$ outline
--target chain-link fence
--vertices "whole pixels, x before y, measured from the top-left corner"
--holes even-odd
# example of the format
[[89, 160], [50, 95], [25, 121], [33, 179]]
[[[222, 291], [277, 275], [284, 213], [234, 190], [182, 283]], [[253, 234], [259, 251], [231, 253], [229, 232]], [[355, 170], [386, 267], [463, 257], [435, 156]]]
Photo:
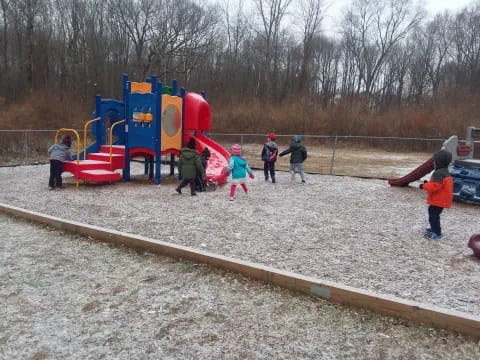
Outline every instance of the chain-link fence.
[[[429, 158], [433, 152], [437, 151], [445, 139], [349, 136], [302, 135], [302, 143], [306, 146], [308, 153], [308, 158], [305, 163], [305, 169], [307, 173], [357, 176], [379, 178], [387, 178], [403, 175], [421, 164]], [[0, 166], [7, 166], [36, 164], [49, 162], [46, 150], [53, 143], [56, 130], [0, 130]], [[251, 166], [255, 168], [264, 168], [260, 156], [262, 146], [266, 139], [266, 134], [237, 134], [211, 133], [207, 135], [229, 151], [234, 143], [242, 143], [244, 154]], [[293, 135], [277, 135], [277, 141], [280, 151], [287, 149]], [[280, 170], [289, 170], [289, 156], [279, 158], [276, 167]], [[475, 154], [480, 154], [480, 142], [476, 142]], [[81, 137], [83, 142], [83, 131], [78, 131]], [[75, 142], [71, 145], [74, 152], [76, 146]], [[89, 142], [94, 141], [93, 137], [89, 136]]]

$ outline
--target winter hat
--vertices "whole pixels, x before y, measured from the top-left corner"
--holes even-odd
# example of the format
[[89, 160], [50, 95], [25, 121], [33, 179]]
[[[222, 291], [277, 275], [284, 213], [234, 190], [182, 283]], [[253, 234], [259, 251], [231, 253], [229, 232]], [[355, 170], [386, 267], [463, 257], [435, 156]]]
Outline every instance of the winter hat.
[[300, 143], [301, 141], [301, 136], [297, 135], [294, 137], [294, 141], [297, 143]]
[[62, 143], [63, 143], [69, 147], [71, 146], [71, 137], [68, 135], [64, 137], [62, 141]]
[[196, 148], [196, 142], [194, 138], [190, 138], [187, 144], [187, 148], [195, 150]]
[[471, 236], [469, 240], [468, 247], [472, 249], [475, 256], [480, 259], [480, 234], [475, 234]]
[[205, 147], [202, 152], [202, 156], [206, 158], [208, 160], [210, 158], [211, 154], [208, 148], [209, 147]]
[[445, 149], [443, 149], [439, 151], [435, 153], [434, 152], [433, 158], [437, 168], [444, 168], [448, 167], [452, 160], [452, 156], [451, 152]]
[[241, 155], [242, 149], [240, 144], [236, 144], [232, 146], [232, 155]]
[[275, 140], [276, 138], [276, 137], [275, 133], [270, 133], [269, 135], [268, 133], [268, 138], [272, 139], [270, 140]]

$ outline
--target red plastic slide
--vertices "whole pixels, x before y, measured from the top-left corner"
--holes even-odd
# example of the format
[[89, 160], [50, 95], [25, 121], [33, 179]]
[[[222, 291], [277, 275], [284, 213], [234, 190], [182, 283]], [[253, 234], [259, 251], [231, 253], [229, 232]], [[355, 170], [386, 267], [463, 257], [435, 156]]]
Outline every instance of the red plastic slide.
[[417, 180], [426, 175], [434, 169], [434, 163], [432, 158], [421, 165], [406, 175], [400, 178], [394, 179], [389, 179], [388, 182], [391, 186], [399, 186], [401, 187], [406, 186], [410, 183]]
[[206, 181], [214, 181], [219, 185], [227, 183], [227, 178], [226, 169], [228, 166], [230, 155], [223, 147], [209, 138], [201, 134], [194, 136], [192, 134], [186, 133], [185, 136], [186, 142], [191, 136], [196, 140], [197, 150], [201, 153], [206, 146], [209, 150], [211, 155], [208, 161], [206, 169]]

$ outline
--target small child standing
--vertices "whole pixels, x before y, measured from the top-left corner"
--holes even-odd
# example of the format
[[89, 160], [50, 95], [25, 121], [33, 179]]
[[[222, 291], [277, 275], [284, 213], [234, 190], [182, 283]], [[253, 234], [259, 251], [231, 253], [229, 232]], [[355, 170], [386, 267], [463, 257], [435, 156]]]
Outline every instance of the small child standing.
[[236, 144], [232, 146], [232, 155], [229, 161], [229, 165], [226, 172], [228, 176], [232, 172], [232, 184], [230, 190], [230, 201], [233, 201], [235, 197], [235, 193], [237, 185], [240, 184], [243, 190], [247, 193], [248, 189], [246, 183], [246, 174], [248, 173], [250, 178], [253, 179], [254, 177], [253, 173], [247, 162], [241, 155], [242, 149], [240, 144]]
[[279, 156], [281, 157], [290, 153], [291, 154], [290, 161], [290, 168], [291, 178], [293, 182], [295, 179], [295, 174], [297, 171], [300, 175], [302, 184], [305, 184], [304, 170], [303, 163], [307, 157], [307, 151], [305, 147], [301, 142], [301, 136], [298, 135], [293, 138], [293, 142], [290, 145], [288, 149], [280, 153]]
[[53, 145], [48, 149], [48, 153], [50, 162], [50, 169], [49, 186], [50, 190], [54, 190], [55, 188], [60, 189], [62, 188], [62, 179], [61, 175], [63, 171], [63, 162], [72, 160], [71, 151], [70, 152], [71, 142], [71, 137], [68, 135], [63, 138], [62, 142]]
[[278, 151], [278, 146], [275, 141], [276, 137], [275, 133], [270, 133], [267, 137], [267, 141], [262, 148], [261, 157], [264, 162], [264, 169], [265, 181], [269, 181], [269, 174], [273, 184], [276, 182], [275, 175], [275, 163], [277, 159]]
[[428, 194], [427, 200], [429, 217], [430, 228], [426, 229], [424, 237], [428, 239], [441, 239], [442, 237], [440, 221], [440, 215], [445, 208], [450, 208], [453, 200], [453, 180], [449, 172], [448, 167], [452, 159], [452, 154], [446, 150], [440, 150], [433, 155], [434, 165], [435, 169], [431, 177], [430, 181], [420, 184], [420, 189], [425, 190]]

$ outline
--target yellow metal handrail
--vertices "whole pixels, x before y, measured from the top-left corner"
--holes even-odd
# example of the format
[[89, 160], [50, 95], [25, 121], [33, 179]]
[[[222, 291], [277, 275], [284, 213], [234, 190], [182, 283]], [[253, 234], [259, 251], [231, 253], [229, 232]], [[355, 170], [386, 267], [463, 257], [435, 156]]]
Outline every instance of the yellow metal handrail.
[[[56, 133], [54, 139], [54, 143], [57, 143], [58, 141], [58, 137], [61, 132], [64, 132], [69, 131], [74, 133], [76, 137], [77, 141], [76, 143], [77, 157], [78, 158], [76, 160], [78, 165], [80, 161], [79, 159], [80, 153], [80, 137], [78, 133], [75, 129], [65, 128], [60, 128]], [[78, 179], [75, 179], [75, 185], [78, 189], [79, 184]]]
[[101, 120], [101, 117], [97, 117], [97, 118], [92, 119], [86, 122], [86, 123], [84, 127], [84, 160], [86, 160], [87, 154], [87, 129], [88, 125], [96, 121]]
[[109, 143], [110, 149], [110, 164], [112, 164], [113, 144], [113, 130], [115, 126], [121, 123], [123, 123], [127, 120], [124, 119], [114, 123], [114, 124], [111, 125], [110, 132], [110, 139]]

